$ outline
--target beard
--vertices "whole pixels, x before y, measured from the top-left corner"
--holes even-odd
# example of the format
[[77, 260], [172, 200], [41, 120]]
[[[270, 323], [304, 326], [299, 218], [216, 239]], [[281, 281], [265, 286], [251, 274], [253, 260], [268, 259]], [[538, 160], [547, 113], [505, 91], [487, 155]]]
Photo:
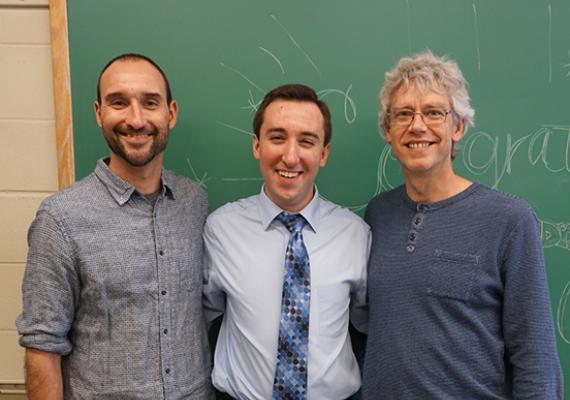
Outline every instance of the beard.
[[[163, 132], [159, 132], [157, 128], [147, 129], [135, 130], [122, 126], [115, 126], [110, 134], [105, 134], [103, 135], [111, 151], [132, 166], [137, 167], [142, 167], [151, 162], [154, 158], [165, 150], [168, 140], [168, 128]], [[152, 144], [150, 149], [144, 152], [136, 151], [129, 151], [121, 141], [119, 136], [125, 136], [128, 135], [147, 135], [152, 137]]]

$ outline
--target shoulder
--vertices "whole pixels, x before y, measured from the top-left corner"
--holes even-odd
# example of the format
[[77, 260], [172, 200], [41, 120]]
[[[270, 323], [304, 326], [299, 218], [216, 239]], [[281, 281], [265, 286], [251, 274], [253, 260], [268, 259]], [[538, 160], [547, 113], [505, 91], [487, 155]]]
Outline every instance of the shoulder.
[[353, 212], [346, 208], [321, 198], [320, 201], [320, 217], [322, 222], [336, 225], [345, 229], [348, 228], [359, 231], [362, 233], [367, 234], [370, 230], [369, 226], [363, 219]]
[[388, 191], [379, 193], [370, 200], [368, 204], [368, 208], [373, 207], [387, 206], [394, 205], [398, 205], [402, 203], [402, 198], [404, 191], [404, 187], [403, 185]]
[[54, 194], [49, 196], [43, 200], [37, 212], [46, 212], [54, 216], [71, 213], [80, 210], [91, 202], [95, 201], [98, 197], [97, 192], [103, 189], [94, 173], [93, 173]]
[[207, 201], [207, 194], [201, 186], [195, 182], [191, 181], [188, 177], [174, 174], [173, 171], [165, 170], [165, 177], [168, 181], [172, 183], [175, 192], [175, 196], [179, 197], [183, 199], [187, 199]]
[[404, 187], [403, 185], [389, 191], [380, 193], [371, 199], [368, 204], [366, 209], [365, 218], [368, 221], [371, 216], [387, 213], [392, 213], [396, 210], [402, 208], [406, 200], [404, 194]]
[[500, 191], [486, 186], [482, 184], [476, 183], [477, 187], [473, 194], [471, 201], [472, 206], [481, 212], [487, 214], [498, 220], [507, 220], [514, 224], [522, 220], [536, 220], [536, 214], [527, 201], [512, 194]]
[[177, 206], [183, 207], [188, 213], [194, 217], [198, 216], [203, 222], [208, 212], [208, 198], [206, 193], [202, 187], [188, 178], [184, 176], [175, 175], [172, 171], [165, 170], [164, 174], [164, 178], [171, 186]]
[[230, 202], [218, 208], [209, 215], [207, 219], [207, 224], [211, 225], [219, 223], [238, 222], [251, 216], [257, 208], [258, 200], [258, 195], [254, 195], [249, 197], [240, 199], [236, 201]]

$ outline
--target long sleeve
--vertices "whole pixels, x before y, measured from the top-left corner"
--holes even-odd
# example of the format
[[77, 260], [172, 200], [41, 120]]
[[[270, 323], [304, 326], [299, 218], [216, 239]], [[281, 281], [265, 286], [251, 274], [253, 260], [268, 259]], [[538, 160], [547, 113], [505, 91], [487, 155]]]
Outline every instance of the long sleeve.
[[502, 263], [502, 270], [505, 282], [503, 322], [507, 358], [513, 370], [513, 393], [515, 399], [562, 399], [562, 378], [559, 360], [557, 355], [550, 301], [546, 279], [543, 252], [536, 218], [530, 210], [527, 214], [523, 215], [505, 242]]
[[367, 265], [370, 252], [371, 240], [372, 239], [370, 230], [368, 230], [366, 237], [362, 239], [367, 241], [364, 247], [362, 245], [363, 251], [355, 261], [356, 265], [355, 270], [361, 271], [361, 275], [358, 286], [354, 288], [351, 294], [350, 315], [350, 321], [357, 330], [365, 334], [367, 333], [368, 315], [367, 284]]
[[205, 249], [204, 253], [203, 294], [203, 304], [205, 316], [208, 324], [224, 313], [226, 304], [225, 295], [220, 286], [216, 271], [221, 260], [222, 254], [221, 243], [214, 233], [211, 225], [207, 223], [204, 230], [204, 243]]

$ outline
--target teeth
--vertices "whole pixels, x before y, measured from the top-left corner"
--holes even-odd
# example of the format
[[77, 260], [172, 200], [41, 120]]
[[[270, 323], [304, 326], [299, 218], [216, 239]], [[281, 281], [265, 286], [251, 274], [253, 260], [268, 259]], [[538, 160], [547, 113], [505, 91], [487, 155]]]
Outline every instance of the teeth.
[[131, 137], [137, 137], [142, 136], [146, 137], [151, 135], [149, 134], [135, 134], [128, 133], [124, 134], [124, 136]]
[[412, 143], [408, 144], [408, 147], [415, 149], [418, 148], [424, 148], [429, 146], [429, 143], [425, 142], [421, 142], [423, 143]]
[[299, 172], [292, 172], [282, 171], [278, 171], [279, 175], [286, 178], [293, 178], [299, 175]]

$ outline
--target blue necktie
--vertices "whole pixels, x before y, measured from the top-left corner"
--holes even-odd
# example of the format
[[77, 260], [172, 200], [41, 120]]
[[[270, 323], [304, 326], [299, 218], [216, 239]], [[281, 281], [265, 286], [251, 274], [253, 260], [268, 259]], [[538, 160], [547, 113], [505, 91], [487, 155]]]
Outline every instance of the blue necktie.
[[308, 253], [303, 241], [302, 230], [307, 221], [300, 215], [282, 212], [276, 218], [287, 227], [291, 234], [286, 251], [284, 276], [276, 369], [275, 373], [272, 398], [298, 400], [307, 399], [307, 367], [309, 328], [310, 291], [310, 269]]

